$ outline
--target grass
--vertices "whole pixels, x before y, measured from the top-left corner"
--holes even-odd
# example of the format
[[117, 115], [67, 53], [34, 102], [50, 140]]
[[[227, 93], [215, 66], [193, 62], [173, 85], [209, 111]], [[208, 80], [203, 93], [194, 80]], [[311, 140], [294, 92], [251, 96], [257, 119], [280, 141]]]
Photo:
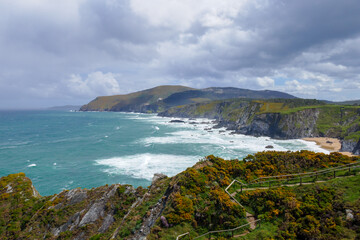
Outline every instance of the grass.
[[281, 220], [276, 220], [278, 221], [268, 222], [261, 222], [260, 225], [257, 226], [257, 228], [246, 235], [241, 237], [233, 238], [241, 240], [243, 239], [250, 240], [254, 240], [271, 239], [275, 239], [277, 233], [278, 225], [281, 224]]

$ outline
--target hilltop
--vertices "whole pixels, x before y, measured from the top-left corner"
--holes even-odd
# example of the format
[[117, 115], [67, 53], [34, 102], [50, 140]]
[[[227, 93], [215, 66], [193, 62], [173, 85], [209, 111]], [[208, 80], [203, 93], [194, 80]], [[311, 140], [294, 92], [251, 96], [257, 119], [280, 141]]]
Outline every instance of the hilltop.
[[271, 98], [286, 98], [291, 99], [296, 97], [285, 93], [267, 90], [259, 91], [237, 88], [226, 87], [224, 88], [216, 87], [201, 89], [194, 89], [182, 86], [158, 86], [158, 87], [124, 95], [119, 95], [99, 97], [80, 108], [81, 111], [116, 111], [131, 112], [156, 113], [161, 112], [171, 107], [188, 104], [207, 102], [214, 100], [234, 98], [270, 99]]
[[[3, 239], [156, 239], [175, 239], [180, 234], [188, 232], [192, 238], [209, 231], [233, 228], [247, 223], [246, 215], [251, 213], [255, 219], [261, 219], [261, 226], [255, 229], [241, 228], [237, 233], [248, 239], [353, 239], [360, 234], [360, 195], [358, 182], [360, 177], [357, 173], [359, 168], [346, 168], [341, 172], [340, 166], [347, 164], [358, 164], [359, 158], [345, 156], [338, 153], [326, 154], [306, 151], [294, 152], [276, 152], [272, 151], [250, 155], [242, 160], [225, 160], [212, 156], [208, 156], [194, 166], [175, 176], [170, 178], [160, 174], [155, 175], [152, 184], [147, 189], [140, 187], [136, 189], [129, 185], [108, 185], [90, 189], [72, 189], [50, 196], [40, 196], [27, 177], [23, 173], [9, 175], [0, 179], [0, 233]], [[260, 177], [299, 173], [333, 168], [337, 166], [340, 170], [334, 180], [332, 171], [319, 182], [308, 185], [289, 187], [275, 187], [268, 189], [249, 190], [242, 193], [232, 189], [233, 195], [242, 205], [237, 204], [224, 190], [234, 178], [245, 183]], [[215, 236], [219, 239], [231, 239], [231, 232], [226, 232]]]

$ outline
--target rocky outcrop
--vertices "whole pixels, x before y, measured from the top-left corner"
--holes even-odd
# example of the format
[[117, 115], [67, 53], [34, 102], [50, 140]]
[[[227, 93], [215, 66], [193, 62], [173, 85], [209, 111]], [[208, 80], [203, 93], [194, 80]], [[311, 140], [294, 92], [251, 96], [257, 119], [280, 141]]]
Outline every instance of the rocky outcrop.
[[252, 120], [248, 124], [248, 122], [240, 124], [238, 121], [235, 125], [235, 129], [237, 133], [255, 136], [268, 136], [273, 138], [284, 139], [288, 139], [310, 137], [317, 136], [319, 135], [316, 128], [316, 124], [319, 113], [317, 109], [308, 109], [291, 114], [269, 113], [259, 114], [255, 115]]
[[213, 128], [219, 128], [223, 127], [236, 133], [255, 136], [267, 136], [278, 139], [295, 139], [309, 137], [330, 137], [342, 139], [342, 151], [348, 151], [359, 155], [359, 138], [353, 137], [352, 140], [345, 140], [351, 135], [360, 135], [360, 108], [354, 107], [345, 107], [333, 105], [327, 105], [315, 100], [284, 100], [264, 101], [253, 101], [237, 99], [230, 100], [218, 101], [188, 105], [169, 109], [159, 114], [158, 116], [188, 118], [207, 118], [216, 119], [217, 125]]
[[349, 140], [342, 140], [341, 143], [341, 151], [346, 152], [350, 152], [356, 155], [360, 155], [360, 140], [358, 141], [351, 139]]

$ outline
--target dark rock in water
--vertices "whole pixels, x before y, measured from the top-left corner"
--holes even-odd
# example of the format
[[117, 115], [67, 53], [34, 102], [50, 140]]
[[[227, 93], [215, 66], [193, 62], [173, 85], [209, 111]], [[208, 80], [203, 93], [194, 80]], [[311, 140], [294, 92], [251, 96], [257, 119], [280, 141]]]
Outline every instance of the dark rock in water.
[[326, 143], [330, 144], [334, 144], [333, 143], [332, 141], [326, 141]]
[[197, 122], [189, 122], [189, 124], [197, 124]]
[[208, 130], [208, 132], [212, 132], [214, 131]]
[[204, 130], [208, 131], [213, 129], [211, 128], [205, 128]]
[[180, 120], [171, 120], [170, 123], [186, 123], [184, 121]]
[[219, 133], [223, 133], [227, 131], [224, 130], [220, 130]]
[[236, 132], [231, 132], [228, 134], [232, 135], [236, 134]]
[[275, 148], [271, 145], [267, 145], [265, 148], [270, 149], [272, 149]]

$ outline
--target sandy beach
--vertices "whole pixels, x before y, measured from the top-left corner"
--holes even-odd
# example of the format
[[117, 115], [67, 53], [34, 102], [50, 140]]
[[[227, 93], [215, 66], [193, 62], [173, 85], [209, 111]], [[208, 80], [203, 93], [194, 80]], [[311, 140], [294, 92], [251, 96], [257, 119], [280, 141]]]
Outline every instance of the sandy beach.
[[341, 143], [339, 139], [334, 138], [322, 137], [317, 137], [313, 138], [303, 138], [302, 140], [315, 142], [318, 145], [322, 148], [330, 151], [331, 152], [339, 152], [345, 155], [350, 156], [354, 156], [352, 153], [348, 152], [340, 152], [341, 147]]

